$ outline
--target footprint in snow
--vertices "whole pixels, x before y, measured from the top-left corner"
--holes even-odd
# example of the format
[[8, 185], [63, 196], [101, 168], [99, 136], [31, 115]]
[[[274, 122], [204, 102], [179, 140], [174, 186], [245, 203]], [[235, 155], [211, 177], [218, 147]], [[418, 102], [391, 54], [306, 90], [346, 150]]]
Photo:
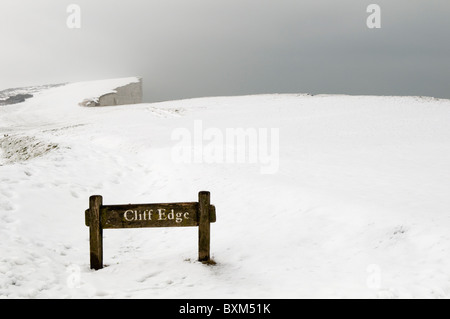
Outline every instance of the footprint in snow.
[[[0, 210], [8, 211], [12, 211], [16, 208], [9, 202], [0, 202]], [[6, 222], [8, 222], [7, 220]]]

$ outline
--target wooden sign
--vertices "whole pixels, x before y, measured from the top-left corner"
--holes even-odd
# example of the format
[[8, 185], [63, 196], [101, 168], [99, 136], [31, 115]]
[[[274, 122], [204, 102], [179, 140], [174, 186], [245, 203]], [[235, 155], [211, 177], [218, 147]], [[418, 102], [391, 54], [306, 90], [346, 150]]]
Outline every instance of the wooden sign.
[[210, 204], [210, 192], [199, 192], [199, 202], [175, 203], [149, 204], [112, 205], [104, 206], [102, 196], [91, 196], [89, 208], [85, 213], [85, 223], [90, 229], [90, 257], [91, 269], [99, 270], [103, 268], [103, 229], [145, 228], [150, 227], [199, 227], [199, 261], [206, 262], [210, 260], [210, 223], [214, 223], [216, 219], [215, 207]]

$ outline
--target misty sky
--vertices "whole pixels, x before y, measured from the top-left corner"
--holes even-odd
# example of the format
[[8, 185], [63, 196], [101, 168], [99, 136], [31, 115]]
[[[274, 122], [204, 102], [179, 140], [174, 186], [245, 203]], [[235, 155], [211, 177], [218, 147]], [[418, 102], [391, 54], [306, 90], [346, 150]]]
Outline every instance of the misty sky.
[[[450, 99], [450, 0], [444, 0], [248, 0], [71, 0], [0, 0], [0, 89], [32, 85], [136, 76], [144, 77], [145, 101], [150, 102], [197, 97], [270, 93], [333, 93], [375, 95], [421, 95]], [[382, 29], [370, 29], [366, 27], [367, 7], [371, 3], [380, 4]], [[71, 2], [81, 6], [81, 29], [69, 29], [65, 23], [69, 15], [66, 10]]]

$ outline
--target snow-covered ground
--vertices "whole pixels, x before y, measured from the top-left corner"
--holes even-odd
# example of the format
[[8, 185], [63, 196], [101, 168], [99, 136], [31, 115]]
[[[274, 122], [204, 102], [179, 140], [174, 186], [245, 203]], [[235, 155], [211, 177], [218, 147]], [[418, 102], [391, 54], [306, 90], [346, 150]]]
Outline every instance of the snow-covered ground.
[[[78, 105], [83, 99], [110, 92], [131, 79], [76, 83], [41, 91], [24, 103], [0, 107], [0, 297], [9, 298], [317, 298], [450, 298], [450, 101], [429, 98], [322, 95], [268, 95], [207, 98], [101, 108], [86, 108]], [[97, 272], [89, 269], [89, 238], [83, 215], [90, 195], [101, 194], [106, 204], [196, 201], [200, 190], [209, 190], [217, 212], [217, 222], [211, 226], [211, 254], [217, 264], [213, 266], [197, 262], [197, 228], [158, 228], [104, 231], [104, 269]], [[200, 121], [205, 129], [223, 132], [228, 128], [279, 129], [279, 166], [275, 174], [261, 174], [259, 163], [176, 163], [172, 155], [175, 145], [172, 134], [181, 128], [193, 132]]]

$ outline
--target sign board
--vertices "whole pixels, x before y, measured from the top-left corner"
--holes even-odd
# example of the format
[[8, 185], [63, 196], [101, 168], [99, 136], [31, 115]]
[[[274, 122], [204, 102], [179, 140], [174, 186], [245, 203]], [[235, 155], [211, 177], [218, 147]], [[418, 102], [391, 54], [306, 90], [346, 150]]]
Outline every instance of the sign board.
[[103, 205], [103, 201], [101, 196], [90, 196], [90, 208], [85, 211], [85, 223], [90, 229], [90, 253], [91, 269], [99, 269], [103, 268], [103, 229], [145, 228], [150, 227], [199, 227], [199, 260], [205, 262], [210, 260], [210, 223], [214, 223], [216, 219], [215, 207], [210, 204], [210, 192], [199, 192], [199, 202], [148, 204], [108, 205]]

